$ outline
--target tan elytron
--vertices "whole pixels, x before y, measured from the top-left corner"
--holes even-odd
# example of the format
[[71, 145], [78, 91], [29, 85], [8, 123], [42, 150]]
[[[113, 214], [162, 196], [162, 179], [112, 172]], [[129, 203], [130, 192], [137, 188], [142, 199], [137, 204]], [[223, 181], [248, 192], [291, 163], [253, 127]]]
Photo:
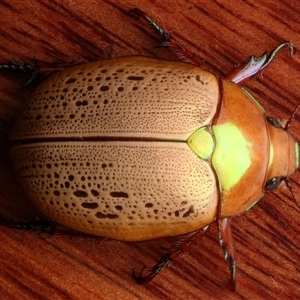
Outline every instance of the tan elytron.
[[209, 161], [201, 159], [187, 145], [186, 140], [191, 134], [204, 125], [210, 125], [216, 112], [219, 99], [219, 85], [215, 76], [191, 65], [139, 57], [127, 57], [77, 66], [62, 72], [48, 79], [34, 92], [16, 123], [11, 134], [11, 139], [14, 144], [10, 154], [17, 174], [28, 196], [42, 213], [57, 222], [83, 232], [121, 240], [134, 241], [183, 234], [200, 228], [212, 222], [217, 214], [219, 199], [218, 183]]
[[80, 65], [66, 70], [53, 76], [43, 83], [33, 94], [27, 105], [19, 118], [11, 135], [11, 140], [17, 140], [29, 138], [69, 137], [73, 138], [90, 137], [137, 137], [174, 140], [185, 140], [197, 129], [204, 125], [210, 124], [212, 119], [215, 114], [219, 99], [219, 92], [218, 81], [214, 75], [196, 67], [178, 62], [164, 61], [143, 57], [126, 57]]
[[28, 195], [40, 211], [60, 223], [80, 231], [121, 240], [142, 240], [166, 236], [179, 235], [200, 228], [214, 220], [218, 204], [218, 194], [216, 188], [216, 180], [209, 164], [196, 156], [185, 143], [154, 142], [82, 142], [44, 143], [28, 145], [13, 148], [11, 153], [14, 158], [15, 165], [19, 167], [18, 173], [26, 189]]

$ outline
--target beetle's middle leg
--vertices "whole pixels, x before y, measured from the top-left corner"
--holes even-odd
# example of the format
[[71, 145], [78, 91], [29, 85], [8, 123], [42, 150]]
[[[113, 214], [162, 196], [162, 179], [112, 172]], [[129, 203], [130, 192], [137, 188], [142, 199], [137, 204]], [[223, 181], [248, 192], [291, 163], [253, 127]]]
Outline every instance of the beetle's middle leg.
[[160, 258], [156, 264], [145, 277], [143, 274], [144, 268], [138, 276], [133, 270], [133, 276], [138, 284], [142, 284], [150, 282], [162, 269], [181, 253], [188, 250], [190, 246], [200, 240], [206, 232], [209, 227], [209, 224], [199, 230], [183, 235], [177, 242], [168, 249], [164, 255]]
[[193, 53], [189, 51], [174, 38], [171, 34], [167, 32], [155, 22], [145, 13], [141, 10], [137, 8], [129, 10], [129, 14], [133, 16], [143, 20], [147, 22], [155, 32], [159, 36], [163, 43], [161, 44], [165, 47], [169, 48], [175, 55], [178, 59], [184, 62], [198, 66], [204, 69], [208, 69], [209, 67], [207, 63], [202, 59], [198, 57]]

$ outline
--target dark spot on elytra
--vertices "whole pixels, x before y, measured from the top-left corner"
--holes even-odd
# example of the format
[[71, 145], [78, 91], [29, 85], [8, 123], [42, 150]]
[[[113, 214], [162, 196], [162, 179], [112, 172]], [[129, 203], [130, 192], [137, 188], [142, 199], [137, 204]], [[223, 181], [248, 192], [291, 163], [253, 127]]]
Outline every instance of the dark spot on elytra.
[[76, 78], [70, 78], [64, 83], [67, 84], [68, 84], [76, 82]]
[[128, 76], [127, 79], [130, 80], [134, 80], [139, 81], [144, 80], [144, 77], [142, 76], [135, 76], [131, 75], [133, 76]]
[[59, 196], [60, 194], [61, 193], [57, 190], [53, 191], [53, 193], [55, 196]]
[[75, 105], [78, 106], [85, 106], [89, 103], [87, 102], [89, 101], [85, 100], [82, 101], [79, 100], [75, 102]]
[[115, 209], [120, 211], [123, 210], [123, 207], [119, 205], [117, 205], [116, 204]]
[[146, 203], [145, 206], [146, 208], [150, 208], [154, 206], [153, 205], [152, 203]]
[[188, 210], [189, 211], [187, 211], [183, 214], [183, 218], [186, 218], [190, 216], [190, 214], [194, 213], [195, 212], [193, 206], [190, 206]]
[[80, 198], [85, 197], [89, 196], [88, 195], [87, 192], [80, 190], [73, 192], [73, 195]]
[[111, 192], [110, 195], [111, 197], [118, 198], [127, 198], [129, 197], [128, 193], [115, 191], [116, 192]]
[[118, 218], [119, 216], [115, 214], [104, 214], [100, 212], [98, 212], [94, 215], [98, 218], [103, 219], [105, 218], [112, 219]]
[[85, 203], [85, 202], [81, 204], [82, 207], [88, 209], [94, 209], [98, 208], [99, 204], [98, 206], [98, 203], [94, 202], [90, 203]]
[[64, 184], [65, 188], [69, 188], [70, 187], [70, 183], [69, 182], [65, 182]]
[[101, 86], [100, 89], [100, 91], [104, 92], [110, 89], [109, 88], [108, 86]]
[[195, 77], [197, 81], [203, 84], [205, 83], [201, 80], [199, 75], [195, 75], [197, 76]]
[[37, 120], [41, 119], [42, 116], [41, 115], [37, 115], [35, 119]]
[[93, 189], [91, 190], [91, 194], [95, 197], [99, 196], [99, 192]]

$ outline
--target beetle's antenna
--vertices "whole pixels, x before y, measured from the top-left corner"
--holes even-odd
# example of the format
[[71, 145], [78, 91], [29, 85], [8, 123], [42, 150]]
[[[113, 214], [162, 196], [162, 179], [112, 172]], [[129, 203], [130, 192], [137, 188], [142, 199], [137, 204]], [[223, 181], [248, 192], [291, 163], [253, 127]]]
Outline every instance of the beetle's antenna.
[[294, 194], [292, 186], [289, 180], [287, 179], [288, 178], [284, 179], [284, 181], [291, 194], [293, 198], [297, 204], [299, 209], [300, 209], [300, 203], [295, 196], [295, 194]]
[[291, 125], [292, 122], [295, 116], [297, 111], [300, 106], [300, 103], [294, 110], [291, 116], [287, 122], [284, 128], [286, 130], [288, 130]]

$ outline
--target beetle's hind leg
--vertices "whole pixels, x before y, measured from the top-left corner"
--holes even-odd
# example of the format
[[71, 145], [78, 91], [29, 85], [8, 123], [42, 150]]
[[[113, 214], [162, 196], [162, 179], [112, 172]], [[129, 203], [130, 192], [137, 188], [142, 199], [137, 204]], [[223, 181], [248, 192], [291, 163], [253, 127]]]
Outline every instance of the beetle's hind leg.
[[199, 58], [193, 53], [189, 51], [174, 38], [171, 34], [167, 32], [161, 27], [145, 13], [141, 9], [135, 8], [129, 11], [130, 15], [143, 20], [147, 22], [155, 32], [159, 36], [163, 43], [161, 44], [165, 47], [169, 48], [176, 56], [180, 60], [184, 62], [198, 66], [206, 70], [208, 67], [204, 60]]
[[135, 272], [133, 269], [133, 276], [138, 284], [142, 284], [150, 282], [163, 268], [173, 260], [180, 254], [188, 250], [190, 246], [200, 240], [206, 232], [209, 227], [209, 225], [199, 230], [183, 235], [173, 246], [168, 249], [164, 255], [160, 258], [156, 264], [145, 277], [143, 274], [144, 268], [138, 276]]
[[236, 262], [235, 253], [231, 228], [231, 220], [227, 218], [223, 218], [225, 219], [218, 219], [219, 237], [220, 244], [222, 247], [224, 252], [224, 256], [225, 260], [229, 262], [229, 266], [231, 273], [231, 281], [230, 279], [231, 290], [234, 291], [236, 287]]
[[51, 63], [42, 61], [34, 59], [30, 62], [26, 62], [22, 60], [18, 62], [13, 61], [5, 63], [0, 63], [0, 70], [4, 70], [28, 74], [30, 77], [23, 87], [24, 88], [29, 84], [37, 79], [43, 80], [53, 75], [58, 72], [75, 65], [80, 64], [80, 62], [74, 62], [58, 64], [59, 63]]
[[98, 238], [96, 236], [80, 232], [64, 226], [59, 224], [55, 222], [46, 221], [32, 222], [17, 222], [9, 221], [4, 218], [0, 216], [0, 225], [10, 228], [27, 231], [34, 232], [39, 234], [41, 233], [45, 233], [49, 235], [50, 236], [58, 235], [77, 236], [81, 236], [87, 238]]

